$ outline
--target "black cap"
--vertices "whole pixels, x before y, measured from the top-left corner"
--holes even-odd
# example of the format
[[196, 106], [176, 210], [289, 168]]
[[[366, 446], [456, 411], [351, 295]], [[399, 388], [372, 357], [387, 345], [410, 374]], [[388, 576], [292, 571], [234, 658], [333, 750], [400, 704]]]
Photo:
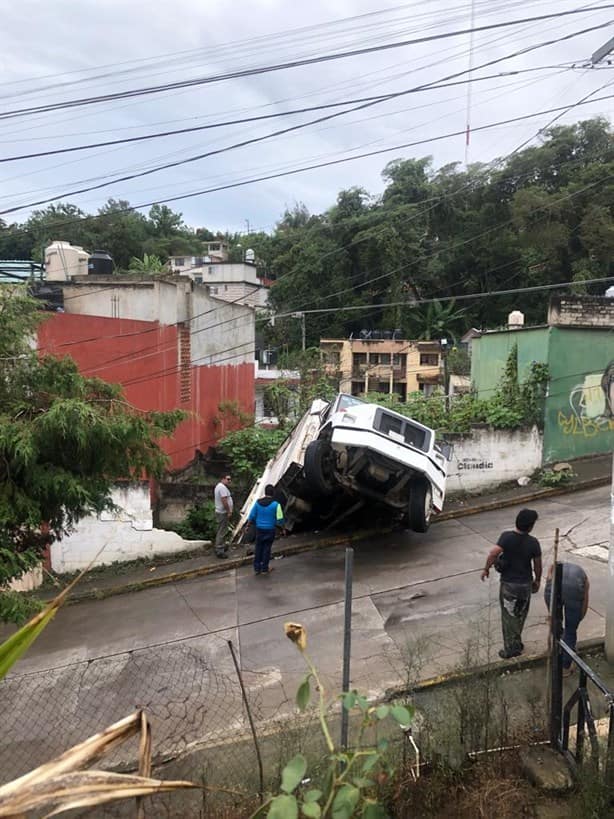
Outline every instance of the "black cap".
[[538, 514], [535, 510], [527, 509], [522, 509], [518, 514], [516, 518], [516, 527], [519, 531], [528, 532], [531, 530], [538, 518]]

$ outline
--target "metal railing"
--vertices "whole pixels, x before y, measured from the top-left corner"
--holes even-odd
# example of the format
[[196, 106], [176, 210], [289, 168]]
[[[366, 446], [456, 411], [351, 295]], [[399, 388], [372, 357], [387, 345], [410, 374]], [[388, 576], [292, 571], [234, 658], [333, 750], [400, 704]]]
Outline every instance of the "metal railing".
[[[556, 562], [553, 576], [551, 610], [551, 680], [550, 733], [551, 746], [564, 754], [574, 766], [581, 766], [585, 760], [585, 741], [587, 732], [590, 745], [590, 763], [598, 771], [600, 767], [600, 751], [597, 729], [588, 687], [589, 681], [603, 695], [607, 710], [608, 726], [607, 745], [603, 771], [605, 781], [611, 781], [614, 773], [614, 693], [578, 654], [566, 644], [562, 637], [563, 628], [562, 563]], [[571, 660], [572, 666], [579, 670], [578, 685], [565, 703], [563, 699], [563, 655]], [[570, 750], [570, 735], [572, 731], [572, 716], [575, 708], [578, 712], [575, 724], [575, 748]]]

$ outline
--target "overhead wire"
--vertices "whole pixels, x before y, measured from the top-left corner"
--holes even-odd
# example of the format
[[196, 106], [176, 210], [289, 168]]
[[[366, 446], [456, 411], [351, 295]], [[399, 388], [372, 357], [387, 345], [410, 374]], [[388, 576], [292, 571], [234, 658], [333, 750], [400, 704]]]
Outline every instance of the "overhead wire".
[[[65, 198], [109, 186], [118, 182], [127, 181], [174, 167], [197, 161], [210, 156], [249, 145], [318, 123], [342, 116], [357, 110], [361, 110], [407, 94], [429, 89], [435, 83], [447, 82], [467, 73], [467, 68], [447, 76], [439, 80], [387, 95], [384, 99], [368, 102], [303, 123], [285, 128], [262, 136], [249, 138], [238, 143], [150, 169], [126, 175], [126, 176], [26, 204], [0, 210], [0, 215], [14, 212]], [[586, 32], [575, 32], [555, 39], [529, 46], [514, 53], [493, 59], [474, 68], [475, 71], [548, 45], [568, 40]], [[205, 191], [157, 200], [160, 202], [167, 202], [198, 195], [203, 195]], [[369, 153], [330, 163], [323, 163], [321, 167], [375, 154]], [[207, 193], [219, 190], [225, 190], [238, 185], [223, 186], [206, 191]], [[386, 150], [396, 150], [406, 147], [410, 147], [411, 143], [394, 147]], [[291, 172], [296, 173], [314, 169], [311, 167]], [[150, 205], [136, 205], [131, 209], [137, 209]], [[511, 121], [521, 121], [522, 116]], [[483, 126], [475, 130], [485, 130]], [[602, 28], [604, 24], [600, 24], [597, 28]], [[274, 175], [267, 178], [278, 178]], [[258, 181], [263, 181], [261, 177]]]
[[[175, 90], [180, 88], [199, 86], [234, 79], [286, 70], [299, 67], [350, 58], [383, 51], [447, 39], [471, 33], [472, 29], [465, 28], [449, 32], [445, 32], [340, 52], [336, 52], [309, 58], [293, 60], [283, 63], [260, 66], [237, 71], [230, 71], [219, 74], [157, 86], [143, 87], [115, 93], [81, 98], [26, 108], [0, 112], [0, 119], [6, 119], [68, 108], [96, 104], [114, 99], [123, 99]], [[499, 22], [474, 27], [473, 32], [493, 30], [533, 22], [540, 22], [572, 15], [583, 14], [593, 11], [603, 11], [614, 7], [614, 4], [603, 4], [599, 6], [585, 6], [581, 8]], [[574, 36], [611, 25], [611, 20], [596, 27], [579, 32]]]

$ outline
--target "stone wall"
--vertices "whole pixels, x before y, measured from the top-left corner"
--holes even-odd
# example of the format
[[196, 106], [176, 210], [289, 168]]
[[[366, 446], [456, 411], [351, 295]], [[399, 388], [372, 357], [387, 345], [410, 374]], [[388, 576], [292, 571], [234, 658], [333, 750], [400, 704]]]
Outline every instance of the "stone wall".
[[603, 296], [558, 296], [551, 298], [548, 313], [548, 325], [553, 326], [594, 327], [601, 327], [614, 328], [614, 299]]
[[542, 457], [543, 437], [537, 428], [518, 430], [499, 430], [484, 426], [475, 426], [467, 436], [445, 436], [454, 446], [454, 451], [448, 474], [447, 485], [447, 493], [464, 492], [476, 492], [529, 475], [541, 467]]

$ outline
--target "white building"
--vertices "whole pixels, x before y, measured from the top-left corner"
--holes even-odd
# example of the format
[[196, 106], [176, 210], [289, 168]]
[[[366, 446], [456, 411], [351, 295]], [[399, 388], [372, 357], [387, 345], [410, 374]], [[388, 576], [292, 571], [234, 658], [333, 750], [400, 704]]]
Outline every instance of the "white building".
[[265, 285], [256, 265], [248, 262], [229, 262], [217, 257], [208, 255], [203, 257], [182, 255], [184, 256], [170, 256], [169, 261], [170, 269], [174, 273], [191, 278], [195, 283], [205, 285], [211, 295], [223, 300], [235, 302], [258, 308], [266, 308], [268, 301], [268, 289]]

